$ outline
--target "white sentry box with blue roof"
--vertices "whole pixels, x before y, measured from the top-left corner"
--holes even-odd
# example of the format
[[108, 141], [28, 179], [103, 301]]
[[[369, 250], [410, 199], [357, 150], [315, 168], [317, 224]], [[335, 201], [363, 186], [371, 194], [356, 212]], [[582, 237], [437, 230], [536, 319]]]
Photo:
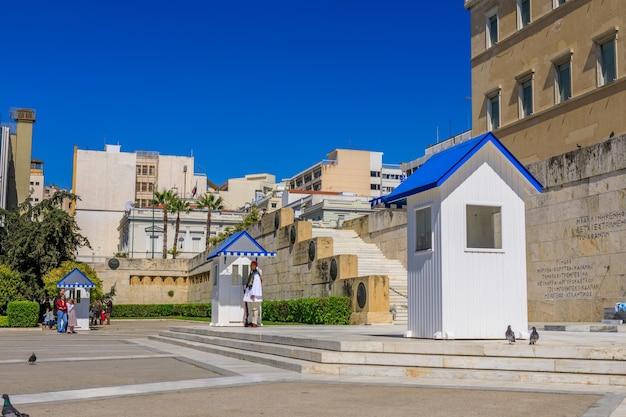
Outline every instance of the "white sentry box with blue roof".
[[247, 280], [251, 262], [262, 257], [273, 257], [277, 253], [265, 251], [245, 230], [231, 236], [207, 256], [207, 260], [213, 262], [211, 269], [212, 300], [211, 325], [216, 326], [244, 326], [244, 319], [243, 288]]
[[507, 325], [511, 325], [519, 338], [528, 338], [526, 253], [525, 196], [543, 191], [541, 185], [492, 133], [487, 133], [435, 154], [391, 193], [382, 199], [386, 204], [406, 199], [407, 219], [408, 311], [407, 337], [443, 339], [504, 339]]

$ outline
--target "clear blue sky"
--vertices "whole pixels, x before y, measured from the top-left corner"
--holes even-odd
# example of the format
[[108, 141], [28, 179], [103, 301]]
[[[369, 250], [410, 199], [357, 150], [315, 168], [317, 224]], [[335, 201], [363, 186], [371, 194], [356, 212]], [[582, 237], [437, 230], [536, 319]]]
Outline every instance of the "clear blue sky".
[[227, 179], [262, 172], [276, 175], [277, 181], [291, 176], [323, 159], [336, 148], [382, 151], [384, 164], [406, 162], [423, 155], [425, 146], [470, 128], [470, 40], [469, 17], [462, 0], [421, 1], [417, 0], [310, 0], [189, 0], [167, 1], [154, 0], [62, 1], [3, 1], [0, 113], [3, 122], [9, 122], [9, 108], [24, 107], [36, 109], [32, 157], [44, 160], [45, 183], [71, 188], [73, 148], [103, 150], [105, 143], [121, 145], [122, 151], [148, 150], [167, 155], [194, 155], [197, 172], [205, 172], [218, 185]]

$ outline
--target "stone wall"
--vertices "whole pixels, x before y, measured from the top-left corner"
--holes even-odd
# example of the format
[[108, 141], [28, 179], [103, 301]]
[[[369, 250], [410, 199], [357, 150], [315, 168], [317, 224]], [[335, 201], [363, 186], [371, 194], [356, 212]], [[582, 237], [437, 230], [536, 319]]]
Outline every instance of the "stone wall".
[[604, 308], [626, 300], [626, 136], [621, 136], [595, 145], [575, 150], [528, 166], [533, 175], [544, 185], [544, 193], [527, 198], [527, 258], [529, 321], [597, 322], [603, 319]]
[[[353, 296], [354, 280], [358, 278], [368, 289], [368, 303], [351, 320], [356, 324], [390, 323], [388, 277], [358, 277], [358, 255], [335, 255], [333, 249], [333, 239], [329, 237], [312, 237], [312, 223], [307, 221], [295, 221], [292, 209], [282, 209], [266, 216], [246, 231], [267, 251], [276, 253], [276, 257], [263, 257], [258, 260], [263, 276], [264, 300], [283, 300], [344, 295]], [[126, 304], [208, 303], [212, 301], [212, 285], [214, 281], [211, 276], [213, 263], [223, 258], [219, 257], [212, 261], [205, 261], [210, 252], [206, 251], [191, 259], [119, 259], [94, 266], [106, 292], [114, 284], [117, 291], [115, 303]]]

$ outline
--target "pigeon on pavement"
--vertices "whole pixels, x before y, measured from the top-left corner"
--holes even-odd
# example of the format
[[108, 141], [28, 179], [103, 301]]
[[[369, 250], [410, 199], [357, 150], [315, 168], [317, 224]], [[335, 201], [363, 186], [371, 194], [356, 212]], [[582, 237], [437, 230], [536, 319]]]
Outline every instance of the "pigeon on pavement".
[[3, 394], [2, 397], [4, 399], [4, 403], [2, 409], [2, 416], [5, 417], [29, 417], [29, 415], [24, 413], [21, 413], [11, 405], [8, 394]]
[[506, 339], [508, 340], [509, 344], [514, 343], [515, 343], [515, 335], [512, 329], [511, 330], [511, 325], [508, 325], [507, 329], [505, 333]]
[[37, 359], [37, 358], [34, 352], [33, 352], [29, 358], [28, 361], [30, 365], [35, 364], [35, 363]]
[[530, 337], [530, 343], [528, 343], [532, 345], [536, 344], [537, 340], [539, 339], [539, 335], [536, 329], [533, 325], [532, 330]]

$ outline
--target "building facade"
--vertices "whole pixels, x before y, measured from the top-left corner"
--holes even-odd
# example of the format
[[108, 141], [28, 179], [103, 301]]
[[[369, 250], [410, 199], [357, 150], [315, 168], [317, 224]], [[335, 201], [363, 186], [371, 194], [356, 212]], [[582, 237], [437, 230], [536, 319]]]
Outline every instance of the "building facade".
[[[151, 203], [155, 191], [171, 190], [182, 199], [191, 199], [196, 182], [206, 185], [206, 174], [194, 174], [194, 157], [186, 157], [161, 155], [156, 152], [121, 152], [121, 145], [106, 145], [104, 151], [81, 150], [76, 147], [74, 151], [73, 191], [79, 198], [74, 208], [74, 215], [80, 231], [91, 243], [92, 248], [83, 247], [78, 250], [78, 260], [97, 261], [120, 251], [118, 226], [125, 212], [132, 206], [147, 208]], [[172, 233], [168, 247], [172, 247], [174, 238]]]
[[44, 171], [43, 167], [44, 165], [43, 161], [36, 159], [32, 159], [30, 167], [30, 195], [29, 199], [32, 205], [36, 204], [40, 202], [44, 199]]
[[626, 20], [626, 3], [622, 0], [465, 0], [465, 6], [471, 17], [472, 106], [474, 135], [491, 130], [544, 186], [543, 192], [526, 200], [527, 237], [528, 305], [530, 321], [565, 321], [598, 322], [620, 302], [624, 302], [623, 279], [626, 274], [626, 220], [624, 146], [626, 142], [626, 72], [624, 68], [626, 53], [620, 34]]
[[465, 6], [471, 17], [472, 117], [472, 128], [474, 136], [492, 130], [523, 164], [535, 162], [579, 148], [597, 143], [626, 131], [626, 119], [622, 116], [626, 105], [626, 49], [619, 34], [626, 20], [626, 3], [621, 0], [465, 0]]
[[7, 195], [7, 209], [13, 209], [28, 199], [30, 192], [30, 168], [32, 147], [33, 127], [36, 120], [35, 109], [10, 109], [11, 120], [14, 122], [15, 130], [13, 131], [9, 130], [10, 141], [9, 162], [6, 185]]
[[257, 174], [250, 174], [246, 175], [242, 178], [236, 178], [228, 179], [226, 185], [220, 188], [219, 195], [222, 199], [224, 208], [231, 210], [242, 209], [251, 205], [255, 204], [256, 201], [269, 194], [276, 188], [275, 176], [267, 173], [261, 173]]
[[[125, 212], [119, 223], [117, 230], [119, 235], [119, 245], [118, 252], [124, 253], [127, 258], [162, 258], [162, 249], [164, 234], [163, 210], [159, 208], [142, 208], [130, 207]], [[198, 209], [194, 207], [189, 213], [181, 213], [180, 218], [179, 235], [177, 241], [178, 258], [190, 258], [205, 250], [207, 239], [206, 227], [207, 221], [207, 209]], [[242, 222], [246, 213], [227, 211], [211, 211], [211, 228], [209, 238], [216, 236], [228, 228], [232, 228], [237, 224]], [[174, 243], [176, 216], [171, 214], [168, 218], [167, 229], [168, 242]], [[168, 250], [173, 245], [168, 244]]]
[[389, 193], [400, 183], [402, 175], [399, 164], [383, 164], [382, 159], [384, 153], [358, 150], [336, 149], [328, 154], [326, 159], [302, 171], [289, 179], [284, 180], [288, 189], [295, 190], [321, 191], [332, 192], [351, 192], [358, 196], [365, 196], [375, 198]]

